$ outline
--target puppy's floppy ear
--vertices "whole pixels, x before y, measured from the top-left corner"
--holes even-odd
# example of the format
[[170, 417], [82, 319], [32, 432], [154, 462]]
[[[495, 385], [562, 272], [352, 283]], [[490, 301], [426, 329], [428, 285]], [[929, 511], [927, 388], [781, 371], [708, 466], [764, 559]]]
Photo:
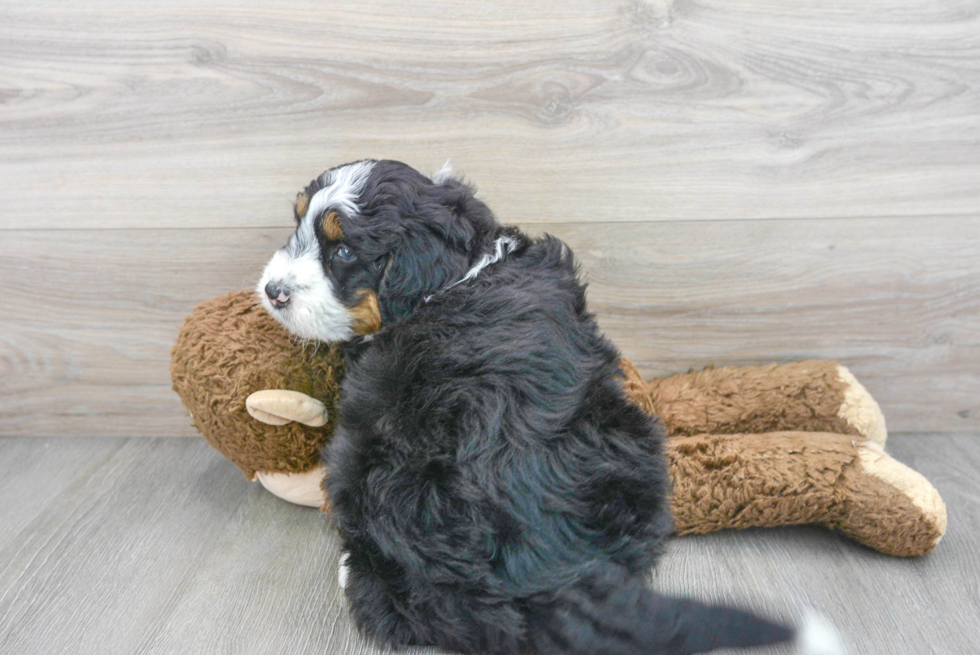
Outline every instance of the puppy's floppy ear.
[[383, 277], [379, 286], [378, 299], [383, 324], [388, 324], [406, 316], [429, 295], [446, 285], [456, 281], [468, 267], [469, 257], [464, 253], [449, 247], [445, 241], [430, 231], [409, 238], [389, 257]]
[[396, 223], [405, 227], [398, 244], [389, 249], [389, 259], [379, 289], [378, 297], [383, 324], [404, 317], [429, 295], [460, 280], [473, 263], [490, 245], [498, 227], [495, 218], [487, 206], [475, 197], [474, 189], [457, 178], [437, 175], [437, 181], [417, 188], [410, 201], [399, 203]]

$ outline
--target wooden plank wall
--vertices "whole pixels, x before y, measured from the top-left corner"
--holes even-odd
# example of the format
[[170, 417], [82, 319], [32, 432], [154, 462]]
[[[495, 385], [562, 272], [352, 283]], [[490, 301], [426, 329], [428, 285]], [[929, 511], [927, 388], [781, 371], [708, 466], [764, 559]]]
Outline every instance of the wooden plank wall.
[[980, 421], [980, 0], [654, 1], [552, 0], [482, 3], [454, 1], [238, 3], [234, 6], [188, 2], [14, 3], [0, 5], [0, 435], [194, 435], [168, 380], [168, 352], [184, 315], [202, 299], [253, 284], [265, 260], [289, 233], [291, 197], [325, 167], [361, 157], [396, 158], [433, 171], [448, 158], [474, 182], [502, 220], [562, 237], [575, 248], [591, 283], [590, 298], [604, 328], [647, 375], [663, 375], [711, 363], [739, 365], [820, 357], [846, 362], [880, 401], [893, 431], [977, 431]]

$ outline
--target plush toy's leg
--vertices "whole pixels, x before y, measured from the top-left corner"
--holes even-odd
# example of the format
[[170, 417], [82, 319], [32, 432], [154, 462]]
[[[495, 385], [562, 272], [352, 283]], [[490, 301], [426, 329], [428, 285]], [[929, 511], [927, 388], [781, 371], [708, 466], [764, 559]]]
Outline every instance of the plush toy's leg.
[[875, 444], [867, 442], [857, 444], [858, 452], [857, 461], [844, 472], [840, 484], [846, 491], [847, 505], [837, 526], [843, 533], [863, 543], [875, 543], [877, 549], [888, 554], [900, 556], [917, 556], [930, 551], [938, 544], [945, 531], [947, 518], [945, 504], [933, 486], [919, 473], [893, 459]]
[[884, 445], [887, 434], [884, 417], [874, 399], [846, 368], [833, 361], [810, 361], [770, 366], [710, 368], [657, 380], [644, 381], [632, 364], [623, 359], [621, 365], [626, 376], [625, 389], [632, 399], [647, 411], [659, 417], [672, 435], [760, 433], [794, 430], [852, 435]]
[[946, 528], [946, 512], [942, 499], [925, 478], [886, 455], [876, 444], [846, 435], [823, 433], [786, 432], [757, 435], [704, 435], [668, 438], [667, 450], [673, 481], [673, 508], [677, 534], [703, 533], [723, 529], [815, 523], [833, 528], [880, 552], [897, 556], [917, 556], [929, 552], [938, 542]]

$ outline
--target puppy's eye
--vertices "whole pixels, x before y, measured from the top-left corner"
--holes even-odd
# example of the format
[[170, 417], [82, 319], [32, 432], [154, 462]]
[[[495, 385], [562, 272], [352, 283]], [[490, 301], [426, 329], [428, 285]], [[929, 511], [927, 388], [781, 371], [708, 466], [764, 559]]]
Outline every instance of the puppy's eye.
[[356, 259], [356, 255], [348, 246], [341, 245], [333, 252], [334, 256], [342, 261], [346, 262], [350, 262]]

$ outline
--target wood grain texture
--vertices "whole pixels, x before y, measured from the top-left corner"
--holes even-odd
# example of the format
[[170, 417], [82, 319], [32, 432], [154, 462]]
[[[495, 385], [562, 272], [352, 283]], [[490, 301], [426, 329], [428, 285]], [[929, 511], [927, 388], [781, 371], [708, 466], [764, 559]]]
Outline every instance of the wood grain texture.
[[9, 436], [120, 435], [159, 436], [196, 434], [176, 394], [170, 390], [169, 353], [185, 317], [195, 304], [225, 292], [250, 286], [258, 277], [265, 259], [282, 243], [286, 232], [217, 230], [95, 231], [62, 232], [41, 230], [8, 232], [0, 247], [0, 279], [5, 280], [0, 327], [0, 434]]
[[[322, 513], [284, 503], [243, 478], [238, 470], [200, 440], [98, 438], [86, 440], [0, 439], [0, 652], [21, 654], [170, 653], [346, 653], [360, 655], [392, 652], [361, 639], [351, 624], [336, 579], [339, 543]], [[965, 435], [921, 434], [891, 437], [888, 449], [935, 482], [949, 508], [949, 530], [935, 552], [918, 560], [891, 559], [815, 527], [719, 533], [673, 540], [654, 578], [654, 586], [665, 592], [739, 605], [792, 621], [813, 607], [829, 615], [841, 631], [851, 654], [925, 653], [951, 655], [972, 652], [980, 611], [980, 591], [975, 580], [978, 561], [972, 530], [980, 519], [980, 487], [974, 474], [980, 464], [980, 433]], [[432, 649], [412, 649], [411, 654], [433, 653]]]
[[980, 425], [980, 333], [976, 291], [980, 268], [980, 4], [975, 0], [846, 2], [750, 0], [462, 2], [295, 2], [287, 8], [256, 2], [223, 5], [183, 1], [153, 6], [126, 0], [79, 4], [0, 2], [0, 435], [166, 436], [194, 434], [166, 376], [169, 348], [189, 308], [208, 297], [250, 285], [269, 253], [283, 241], [293, 193], [326, 166], [366, 156], [399, 158], [432, 171], [449, 158], [475, 182], [501, 219], [567, 238], [582, 258], [602, 326], [647, 374], [661, 375], [705, 364], [747, 364], [815, 357], [837, 358], [850, 365], [883, 404], [892, 430], [976, 430]]
[[[882, 405], [892, 431], [979, 429], [980, 420], [980, 218], [925, 218], [921, 219], [814, 220], [583, 225], [524, 225], [534, 235], [546, 230], [567, 241], [581, 260], [591, 305], [608, 336], [649, 376], [663, 376], [707, 365], [747, 365], [815, 358], [837, 359], [849, 366]], [[0, 245], [0, 299], [0, 434], [11, 436], [159, 436], [196, 434], [169, 383], [169, 352], [185, 316], [199, 301], [255, 283], [265, 259], [288, 238], [289, 228], [282, 229], [10, 231]]]
[[477, 182], [500, 214], [525, 222], [566, 222], [973, 214], [980, 204], [980, 5], [975, 0], [831, 2], [604, 0], [468, 3], [454, 1], [358, 2], [223, 5], [182, 2], [151, 6], [127, 0], [80, 4], [4, 2], [0, 36], [0, 228], [271, 226], [287, 215], [292, 192], [329, 165], [367, 156], [398, 158], [434, 170], [450, 157]]

